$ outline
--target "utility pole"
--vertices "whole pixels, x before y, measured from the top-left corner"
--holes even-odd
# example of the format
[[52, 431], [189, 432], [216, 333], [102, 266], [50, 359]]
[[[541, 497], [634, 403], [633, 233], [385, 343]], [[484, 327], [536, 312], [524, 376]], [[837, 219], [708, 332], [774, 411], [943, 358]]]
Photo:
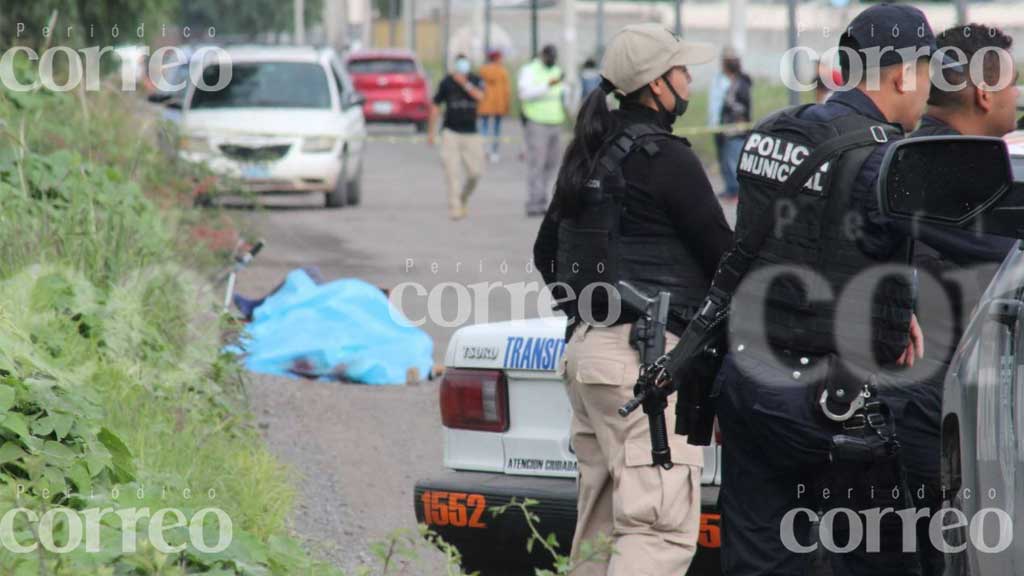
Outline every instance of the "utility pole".
[[304, 10], [304, 0], [293, 0], [294, 37], [294, 43], [300, 45], [305, 44], [305, 33]]
[[746, 55], [747, 41], [747, 34], [746, 11], [747, 0], [729, 0], [729, 15], [730, 43], [740, 56]]
[[388, 0], [389, 39], [389, 47], [395, 48], [397, 39], [398, 4], [400, 0]]
[[348, 33], [348, 21], [347, 8], [344, 4], [344, 0], [325, 0], [323, 7], [323, 21], [326, 43], [339, 52], [344, 51]]
[[531, 36], [531, 57], [536, 58], [539, 52], [538, 41], [538, 0], [531, 0], [530, 14]]
[[361, 28], [361, 47], [370, 47], [374, 40], [373, 23], [371, 0], [346, 0], [350, 2], [350, 9], [354, 9], [354, 17], [352, 17], [352, 21], [360, 22]]
[[956, 0], [956, 6], [957, 24], [966, 24], [968, 21], [968, 15], [967, 0]]
[[442, 0], [442, 8], [443, 12], [442, 17], [442, 52], [443, 72], [447, 73], [449, 68], [450, 32], [451, 6], [451, 0]]
[[604, 48], [605, 22], [605, 0], [597, 0], [596, 16], [595, 20], [596, 24], [596, 31], [595, 36], [596, 38], [594, 54], [596, 59], [600, 59], [603, 54]]
[[492, 20], [492, 0], [484, 0], [485, 4], [484, 5], [485, 10], [484, 17], [485, 22], [484, 25], [484, 48], [485, 56], [491, 52], [492, 48], [491, 44], [492, 42], [491, 34]]
[[408, 49], [413, 52], [416, 52], [416, 19], [415, 8], [416, 10], [415, 0], [404, 0], [403, 15], [405, 26], [405, 42]]
[[[788, 46], [791, 51], [797, 46], [797, 0], [787, 0], [787, 26]], [[795, 89], [789, 89], [789, 104], [792, 106], [798, 105], [800, 100], [800, 95]], [[794, 55], [792, 72], [795, 76], [797, 72], [797, 63]]]
[[683, 31], [682, 16], [682, 4], [683, 0], [673, 0], [674, 4], [674, 28], [676, 35], [682, 36]]
[[486, 53], [485, 43], [486, 27], [486, 8], [485, 3], [481, 0], [477, 0], [473, 3], [472, 18], [472, 32], [470, 46], [467, 56], [473, 61], [476, 61], [481, 55]]
[[575, 108], [577, 94], [576, 89], [578, 82], [578, 57], [576, 0], [563, 0], [563, 40], [564, 46], [563, 67], [570, 100], [571, 107]]

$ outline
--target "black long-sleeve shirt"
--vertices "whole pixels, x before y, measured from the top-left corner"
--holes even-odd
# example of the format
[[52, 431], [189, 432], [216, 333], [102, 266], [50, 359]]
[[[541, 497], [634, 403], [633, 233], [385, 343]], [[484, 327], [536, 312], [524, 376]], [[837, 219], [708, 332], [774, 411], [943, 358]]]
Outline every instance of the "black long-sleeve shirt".
[[[990, 235], [971, 230], [963, 230], [920, 223], [910, 227], [915, 234], [914, 263], [922, 272], [930, 274], [939, 284], [938, 289], [921, 289], [918, 305], [918, 316], [925, 338], [927, 355], [945, 364], [949, 363], [972, 312], [985, 288], [1014, 243], [1014, 239]], [[911, 137], [957, 135], [962, 134], [948, 124], [927, 114]], [[969, 270], [969, 275], [961, 277], [959, 283], [948, 276]]]
[[725, 97], [720, 115], [720, 124], [750, 122], [752, 113], [752, 100], [751, 95], [752, 81], [746, 73], [741, 73], [733, 78]]
[[[676, 230], [678, 238], [700, 262], [706, 276], [712, 279], [720, 259], [732, 245], [732, 233], [698, 157], [684, 141], [672, 140], [658, 143], [659, 153], [652, 158], [642, 154], [633, 154], [623, 162], [622, 172], [630, 190], [625, 199], [621, 234], [626, 235], [642, 235], [645, 224], [667, 219]], [[555, 283], [559, 219], [557, 208], [561, 191], [556, 189], [554, 199], [541, 225], [534, 247], [534, 261], [546, 284]], [[620, 109], [613, 112], [624, 127], [635, 124], [654, 124], [669, 129], [655, 110], [633, 103], [624, 103]], [[620, 322], [628, 322], [634, 319], [624, 313]], [[596, 310], [595, 317], [603, 317]]]
[[[909, 470], [929, 478], [938, 478], [938, 456], [943, 384], [947, 367], [964, 332], [972, 311], [999, 265], [1013, 244], [1015, 240], [975, 232], [924, 223], [911, 224], [898, 221], [895, 226], [914, 239], [913, 265], [918, 269], [918, 294], [916, 312], [925, 341], [925, 361], [918, 363], [908, 377], [912, 382], [900, 386], [879, 388], [879, 393], [899, 420], [897, 426], [902, 428], [904, 438], [911, 440], [910, 448], [901, 453]], [[958, 131], [940, 120], [926, 115], [918, 128], [910, 137], [960, 135]], [[916, 447], [932, 444], [931, 450], [922, 451]], [[913, 412], [907, 410], [907, 405], [915, 405], [917, 410]]]

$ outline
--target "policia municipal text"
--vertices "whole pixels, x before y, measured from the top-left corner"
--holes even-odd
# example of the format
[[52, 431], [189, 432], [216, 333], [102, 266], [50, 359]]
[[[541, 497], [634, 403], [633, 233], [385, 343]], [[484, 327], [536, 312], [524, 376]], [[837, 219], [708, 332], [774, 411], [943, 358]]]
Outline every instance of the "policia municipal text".
[[[783, 519], [793, 509], [901, 510], [913, 507], [900, 459], [900, 443], [889, 392], [911, 385], [915, 371], [932, 371], [924, 359], [924, 339], [914, 314], [917, 278], [910, 261], [912, 244], [908, 231], [881, 217], [875, 193], [882, 158], [888, 145], [919, 124], [930, 91], [929, 60], [937, 42], [923, 13], [908, 5], [880, 4], [859, 13], [840, 38], [840, 66], [846, 79], [855, 71], [865, 71], [858, 87], [834, 93], [825, 103], [787, 109], [758, 123], [745, 143], [738, 168], [740, 187], [735, 249], [723, 260], [719, 275], [743, 278], [732, 297], [728, 353], [716, 380], [718, 419], [723, 436], [722, 537], [723, 573], [732, 576], [805, 574], [811, 558], [802, 547], [813, 545], [808, 518], [797, 515], [787, 544]], [[902, 518], [887, 513], [878, 520], [878, 529], [846, 553], [831, 556], [833, 574], [920, 574], [920, 563], [915, 552], [905, 552]], [[790, 186], [763, 167], [776, 147], [806, 150], [804, 161], [821, 163], [811, 179]], [[839, 514], [827, 537], [841, 547], [849, 541], [848, 515]], [[784, 224], [765, 229], [781, 212], [789, 214]]]

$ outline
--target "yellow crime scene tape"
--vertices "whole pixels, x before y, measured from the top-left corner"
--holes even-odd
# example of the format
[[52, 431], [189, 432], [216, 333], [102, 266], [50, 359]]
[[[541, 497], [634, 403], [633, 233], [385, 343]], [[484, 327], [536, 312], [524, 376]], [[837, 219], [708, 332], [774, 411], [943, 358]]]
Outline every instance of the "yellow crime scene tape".
[[[678, 136], [695, 136], [710, 135], [720, 133], [741, 133], [751, 128], [754, 123], [734, 123], [711, 127], [691, 126], [674, 129], [674, 134]], [[363, 139], [365, 142], [394, 144], [407, 143], [426, 143], [427, 138], [425, 134], [407, 135], [381, 135], [368, 135]], [[519, 137], [502, 136], [497, 140], [504, 144], [522, 143], [523, 139]]]

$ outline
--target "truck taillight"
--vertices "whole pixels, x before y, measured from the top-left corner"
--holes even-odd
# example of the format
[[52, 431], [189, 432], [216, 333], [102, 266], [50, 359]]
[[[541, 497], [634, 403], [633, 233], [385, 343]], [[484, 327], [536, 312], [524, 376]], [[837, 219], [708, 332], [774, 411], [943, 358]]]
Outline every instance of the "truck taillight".
[[440, 399], [442, 422], [445, 427], [461, 429], [494, 432], [506, 432], [509, 427], [508, 404], [508, 388], [505, 372], [494, 370], [447, 369], [440, 385]]
[[716, 416], [714, 423], [714, 436], [716, 444], [720, 446], [722, 445], [722, 434], [719, 422]]

